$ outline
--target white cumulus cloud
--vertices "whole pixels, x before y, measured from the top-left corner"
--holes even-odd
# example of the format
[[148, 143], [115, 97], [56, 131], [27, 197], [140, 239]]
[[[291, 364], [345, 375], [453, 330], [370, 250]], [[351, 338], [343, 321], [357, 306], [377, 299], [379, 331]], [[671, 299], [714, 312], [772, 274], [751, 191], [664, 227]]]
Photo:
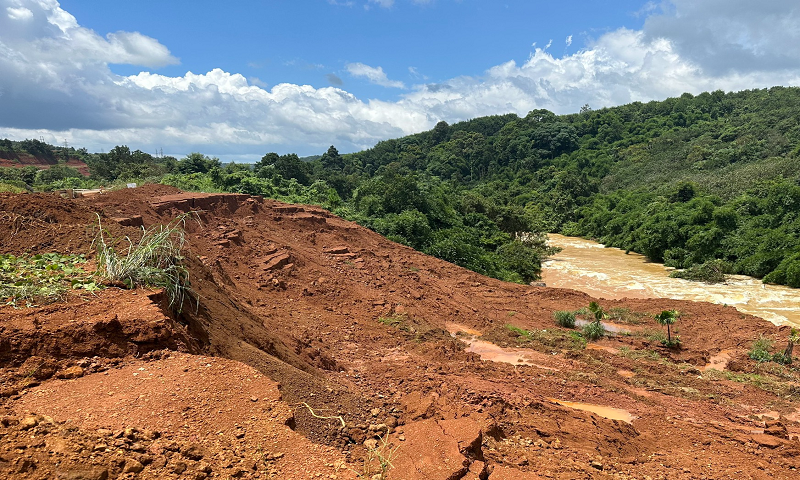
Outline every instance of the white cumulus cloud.
[[381, 67], [373, 67], [360, 63], [350, 63], [346, 65], [347, 72], [352, 76], [365, 78], [369, 81], [374, 84], [386, 87], [406, 89], [404, 82], [390, 80]]

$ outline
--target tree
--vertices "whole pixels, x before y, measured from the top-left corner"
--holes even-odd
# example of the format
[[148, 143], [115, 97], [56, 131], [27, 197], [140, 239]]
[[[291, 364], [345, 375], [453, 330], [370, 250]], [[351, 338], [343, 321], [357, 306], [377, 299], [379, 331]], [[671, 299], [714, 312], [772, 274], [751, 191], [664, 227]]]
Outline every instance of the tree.
[[437, 145], [447, 140], [449, 133], [450, 128], [447, 122], [443, 121], [439, 121], [431, 131], [431, 139], [433, 145]]
[[311, 184], [311, 177], [312, 171], [310, 164], [301, 160], [296, 154], [292, 153], [292, 154], [283, 155], [274, 160], [274, 164], [275, 169], [283, 178], [288, 179], [294, 178], [299, 183], [307, 186]]
[[194, 152], [182, 159], [178, 163], [178, 169], [181, 174], [202, 173], [207, 173], [214, 167], [221, 168], [221, 163], [219, 159], [209, 157], [200, 153]]
[[656, 319], [660, 325], [666, 325], [667, 329], [668, 338], [666, 344], [668, 346], [672, 346], [677, 344], [681, 341], [676, 337], [676, 339], [674, 343], [671, 337], [671, 331], [670, 327], [680, 317], [680, 313], [676, 310], [666, 310], [655, 316], [655, 320]]
[[337, 150], [332, 144], [327, 151], [327, 152], [323, 154], [320, 160], [323, 167], [328, 173], [341, 172], [344, 168], [345, 165], [343, 157], [339, 154]]

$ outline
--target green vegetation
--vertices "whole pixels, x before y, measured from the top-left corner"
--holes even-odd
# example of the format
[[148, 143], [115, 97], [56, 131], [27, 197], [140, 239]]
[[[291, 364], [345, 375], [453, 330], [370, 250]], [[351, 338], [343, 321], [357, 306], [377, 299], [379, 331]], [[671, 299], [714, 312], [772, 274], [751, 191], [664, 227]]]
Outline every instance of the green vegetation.
[[588, 312], [594, 317], [594, 320], [583, 326], [583, 333], [586, 338], [590, 340], [596, 340], [605, 336], [606, 330], [601, 322], [608, 317], [604, 309], [596, 302], [591, 302], [587, 308]]
[[158, 181], [189, 190], [242, 192], [295, 202], [319, 204], [401, 243], [484, 274], [509, 281], [528, 282], [538, 277], [542, 259], [555, 252], [546, 246], [542, 232], [556, 232], [596, 239], [607, 245], [633, 251], [683, 271], [675, 275], [714, 282], [729, 274], [747, 274], [768, 282], [800, 287], [800, 122], [800, 88], [776, 87], [732, 93], [718, 91], [621, 106], [558, 116], [546, 110], [533, 110], [523, 117], [512, 114], [478, 118], [450, 125], [441, 121], [430, 131], [381, 142], [365, 151], [342, 155], [332, 146], [319, 157], [304, 159], [292, 154], [267, 153], [256, 165], [225, 164], [196, 152], [182, 159], [154, 156], [120, 146], [101, 154], [46, 145], [31, 139], [23, 142], [1, 141], [0, 155], [20, 155], [25, 151], [57, 160], [77, 157], [88, 163], [92, 176], [85, 180], [63, 164], [44, 172], [27, 169], [0, 169], [0, 182], [40, 189], [128, 181]]
[[748, 357], [760, 363], [773, 362], [785, 365], [791, 364], [793, 360], [792, 355], [793, 348], [795, 344], [800, 343], [800, 334], [796, 329], [792, 329], [788, 341], [788, 345], [786, 349], [775, 353], [771, 353], [773, 343], [771, 339], [761, 336], [753, 342], [748, 353]]
[[679, 337], [673, 337], [671, 333], [671, 327], [680, 317], [680, 313], [676, 310], [666, 310], [654, 316], [658, 323], [667, 327], [667, 337], [666, 341], [662, 341], [663, 344], [668, 347], [677, 347], [681, 344]]
[[715, 259], [697, 265], [693, 265], [685, 269], [675, 271], [669, 274], [671, 278], [681, 278], [694, 281], [699, 281], [707, 283], [724, 283], [726, 280], [726, 273], [730, 271], [730, 265], [723, 260]]
[[553, 315], [555, 319], [557, 324], [563, 327], [568, 328], [575, 328], [575, 313], [568, 311], [555, 311]]
[[587, 339], [592, 340], [596, 340], [601, 338], [606, 335], [606, 330], [600, 321], [592, 321], [583, 326], [583, 334]]
[[772, 345], [772, 341], [762, 335], [754, 341], [748, 353], [748, 357], [759, 362], [766, 362], [772, 360], [772, 356], [770, 352]]
[[[186, 295], [190, 292], [187, 268], [182, 264], [183, 258], [181, 252], [185, 240], [183, 228], [187, 215], [182, 215], [168, 225], [159, 225], [146, 229], [142, 228], [142, 236], [136, 244], [127, 236], [122, 243], [114, 240], [100, 224], [100, 229], [94, 241], [98, 252], [97, 259], [99, 275], [108, 282], [130, 288], [138, 286], [152, 286], [164, 288], [169, 301], [169, 306], [181, 312]], [[117, 245], [127, 243], [126, 253], [122, 255], [117, 250]]]
[[16, 307], [50, 303], [61, 300], [69, 289], [82, 289], [92, 292], [100, 288], [94, 280], [91, 274], [86, 272], [82, 267], [86, 262], [84, 255], [64, 255], [56, 253], [46, 253], [42, 254], [17, 256], [5, 254], [0, 256], [0, 299], [4, 304]]

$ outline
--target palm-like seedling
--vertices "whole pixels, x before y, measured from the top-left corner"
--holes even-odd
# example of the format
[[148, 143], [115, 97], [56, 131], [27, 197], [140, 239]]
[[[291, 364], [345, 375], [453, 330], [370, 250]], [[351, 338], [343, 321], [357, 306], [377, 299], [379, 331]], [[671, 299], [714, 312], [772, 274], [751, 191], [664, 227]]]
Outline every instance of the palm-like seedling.
[[666, 310], [655, 316], [655, 320], [656, 319], [660, 325], [666, 325], [668, 337], [667, 341], [667, 345], [674, 345], [671, 336], [671, 325], [680, 317], [680, 313], [676, 310]]

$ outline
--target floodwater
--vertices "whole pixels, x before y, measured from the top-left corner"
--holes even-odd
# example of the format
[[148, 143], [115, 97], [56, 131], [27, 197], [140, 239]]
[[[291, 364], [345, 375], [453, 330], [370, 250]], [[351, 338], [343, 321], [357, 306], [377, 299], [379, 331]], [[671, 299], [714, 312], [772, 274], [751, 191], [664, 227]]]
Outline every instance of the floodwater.
[[481, 332], [455, 323], [449, 323], [445, 326], [451, 335], [456, 336], [458, 333], [467, 334], [459, 338], [467, 344], [465, 351], [478, 354], [482, 360], [505, 363], [513, 365], [524, 365], [533, 366], [546, 370], [557, 371], [558, 369], [534, 363], [537, 353], [528, 349], [516, 348], [505, 348], [487, 341], [477, 339], [477, 337], [481, 336]]
[[800, 289], [764, 284], [758, 279], [734, 274], [726, 284], [709, 284], [668, 277], [672, 269], [661, 264], [649, 262], [641, 255], [633, 253], [627, 254], [622, 250], [614, 248], [606, 248], [601, 244], [587, 240], [555, 234], [549, 234], [549, 244], [564, 249], [543, 264], [543, 281], [550, 287], [570, 288], [581, 291], [596, 297], [610, 299], [633, 298], [666, 298], [695, 301], [702, 301], [732, 306], [742, 312], [761, 317], [777, 325], [789, 324], [800, 326]]
[[586, 403], [560, 400], [551, 398], [550, 401], [573, 409], [587, 411], [608, 419], [619, 420], [630, 424], [636, 417], [626, 410], [610, 407]]

